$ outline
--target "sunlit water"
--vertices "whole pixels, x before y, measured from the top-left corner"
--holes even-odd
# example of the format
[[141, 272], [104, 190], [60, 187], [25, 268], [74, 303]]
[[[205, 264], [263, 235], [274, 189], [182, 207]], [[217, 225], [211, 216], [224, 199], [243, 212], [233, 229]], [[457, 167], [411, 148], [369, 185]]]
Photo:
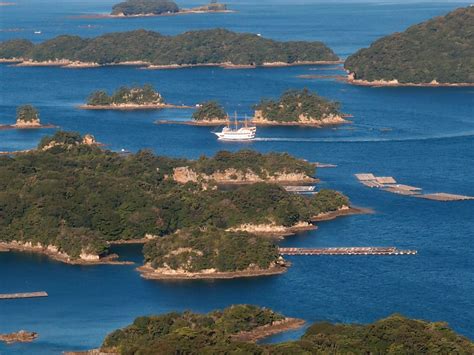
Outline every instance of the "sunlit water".
[[[391, 246], [418, 250], [418, 255], [399, 257], [288, 257], [294, 265], [285, 275], [242, 280], [179, 282], [157, 282], [141, 279], [133, 266], [104, 266], [84, 267], [63, 265], [36, 255], [0, 252], [0, 293], [46, 290], [50, 296], [45, 299], [0, 301], [0, 333], [25, 329], [38, 332], [41, 338], [31, 344], [8, 346], [0, 345], [0, 353], [58, 353], [64, 350], [96, 348], [107, 333], [131, 322], [137, 315], [162, 313], [175, 310], [207, 311], [237, 303], [259, 304], [307, 321], [370, 322], [395, 312], [418, 318], [447, 321], [456, 331], [474, 338], [473, 268], [474, 201], [445, 203], [405, 197], [363, 187], [352, 174], [366, 172], [395, 177], [399, 182], [421, 187], [427, 192], [446, 192], [474, 195], [474, 88], [375, 88], [357, 87], [331, 80], [305, 80], [297, 77], [306, 74], [338, 75], [344, 73], [333, 65], [249, 70], [228, 70], [213, 68], [155, 71], [118, 67], [77, 70], [53, 68], [20, 68], [0, 65], [0, 124], [13, 123], [17, 104], [32, 103], [40, 109], [43, 122], [55, 124], [64, 129], [93, 134], [110, 149], [135, 151], [147, 147], [160, 154], [192, 158], [226, 149], [252, 148], [261, 151], [285, 151], [308, 160], [338, 164], [335, 169], [318, 169], [321, 186], [342, 190], [357, 205], [374, 209], [376, 214], [348, 217], [319, 224], [318, 230], [287, 238], [282, 245], [304, 247], [360, 246]], [[90, 1], [60, 2], [20, 1], [18, 6], [0, 8], [0, 40], [26, 37], [38, 41], [65, 33], [94, 36], [105, 32], [145, 28], [172, 34], [192, 29], [220, 27], [257, 33], [280, 40], [296, 39], [323, 40], [343, 58], [379, 37], [463, 5], [459, 3], [376, 3], [270, 2], [230, 2], [240, 13], [221, 15], [205, 15], [119, 20], [98, 20], [70, 18], [85, 13], [107, 12], [113, 1]], [[342, 103], [343, 111], [353, 115], [352, 124], [326, 129], [290, 128], [259, 128], [257, 141], [244, 144], [221, 143], [215, 140], [210, 128], [152, 124], [159, 119], [188, 119], [192, 110], [173, 110], [134, 112], [95, 112], [76, 109], [94, 89], [114, 90], [119, 85], [152, 83], [169, 102], [190, 105], [209, 99], [219, 99], [229, 112], [252, 115], [252, 106], [262, 97], [276, 98], [286, 89], [307, 87]], [[0, 131], [0, 151], [28, 149], [54, 130]], [[124, 259], [141, 262], [140, 246], [123, 246], [115, 249]], [[298, 336], [301, 331], [272, 338], [276, 341]], [[19, 27], [20, 32], [4, 31]]]

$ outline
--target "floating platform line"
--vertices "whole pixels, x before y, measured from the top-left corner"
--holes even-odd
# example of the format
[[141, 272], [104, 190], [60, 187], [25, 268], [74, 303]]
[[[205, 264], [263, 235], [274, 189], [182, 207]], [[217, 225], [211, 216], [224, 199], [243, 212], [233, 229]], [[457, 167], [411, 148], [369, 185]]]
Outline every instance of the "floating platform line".
[[33, 298], [48, 297], [48, 296], [47, 292], [42, 291], [40, 292], [22, 293], [4, 294], [0, 294], [0, 300], [3, 299], [16, 299]]
[[340, 248], [279, 248], [280, 255], [413, 255], [417, 254], [417, 250], [400, 250], [394, 247], [344, 247]]

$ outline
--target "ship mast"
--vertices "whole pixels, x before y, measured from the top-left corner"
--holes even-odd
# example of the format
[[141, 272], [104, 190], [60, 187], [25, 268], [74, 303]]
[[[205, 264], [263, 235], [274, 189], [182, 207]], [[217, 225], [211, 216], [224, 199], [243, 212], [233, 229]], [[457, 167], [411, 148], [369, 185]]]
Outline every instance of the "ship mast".
[[234, 116], [235, 125], [235, 129], [239, 128], [238, 127], [237, 114], [236, 110]]

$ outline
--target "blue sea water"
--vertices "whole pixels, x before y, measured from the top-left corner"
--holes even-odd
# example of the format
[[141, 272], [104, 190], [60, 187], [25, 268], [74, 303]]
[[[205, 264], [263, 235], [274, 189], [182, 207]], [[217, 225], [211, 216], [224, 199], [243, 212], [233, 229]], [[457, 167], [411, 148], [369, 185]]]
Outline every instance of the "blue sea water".
[[[0, 353], [56, 354], [62, 351], [98, 347], [106, 334], [131, 322], [136, 316], [188, 309], [203, 312], [237, 303], [250, 303], [270, 307], [289, 316], [304, 318], [309, 322], [320, 321], [368, 323], [395, 312], [432, 321], [444, 320], [462, 334], [474, 339], [474, 269], [473, 265], [474, 201], [444, 203], [401, 196], [366, 188], [356, 181], [354, 173], [365, 172], [397, 177], [398, 182], [422, 187], [426, 192], [449, 192], [474, 196], [474, 88], [374, 88], [358, 87], [331, 80], [305, 80], [297, 77], [306, 74], [341, 74], [342, 70], [333, 65], [249, 70], [228, 70], [213, 68], [154, 71], [120, 67], [86, 69], [24, 68], [0, 65], [0, 125], [13, 122], [17, 104], [30, 103], [40, 108], [42, 120], [70, 130], [93, 134], [110, 149], [136, 151], [147, 147], [160, 154], [191, 158], [225, 149], [252, 148], [263, 152], [284, 151], [309, 160], [337, 164], [337, 168], [317, 170], [322, 186], [343, 191], [358, 206], [373, 208], [374, 214], [347, 217], [319, 224], [319, 229], [285, 239], [281, 245], [304, 247], [359, 246], [391, 246], [418, 250], [418, 255], [401, 257], [288, 257], [294, 265], [285, 275], [241, 280], [176, 282], [157, 282], [141, 279], [133, 266], [99, 266], [87, 267], [63, 265], [41, 256], [22, 253], [0, 253], [0, 293], [46, 290], [50, 296], [44, 299], [0, 301], [0, 334], [25, 329], [39, 332], [40, 338], [33, 343], [0, 347]], [[279, 40], [323, 40], [343, 58], [382, 36], [467, 4], [463, 2], [390, 2], [258, 1], [228, 1], [239, 13], [135, 19], [78, 19], [76, 15], [106, 12], [115, 1], [18, 1], [17, 6], [0, 8], [0, 39], [25, 38], [41, 41], [63, 33], [93, 36], [108, 32], [144, 28], [172, 34], [194, 29], [220, 27], [257, 33]], [[190, 105], [209, 99], [219, 99], [229, 112], [251, 115], [253, 105], [262, 97], [276, 98], [286, 89], [307, 87], [342, 103], [343, 111], [354, 115], [352, 124], [329, 129], [288, 128], [259, 128], [257, 141], [244, 144], [217, 143], [209, 128], [152, 124], [159, 119], [188, 119], [192, 110], [171, 110], [139, 112], [96, 112], [75, 109], [91, 91], [101, 88], [113, 91], [119, 85], [152, 83], [169, 102]], [[33, 148], [41, 138], [55, 130], [0, 131], [0, 152]], [[141, 263], [140, 246], [121, 246], [114, 249], [125, 259]], [[273, 337], [271, 341], [287, 340], [302, 333], [298, 331]], [[200, 2], [182, 1], [181, 5], [190, 6]]]

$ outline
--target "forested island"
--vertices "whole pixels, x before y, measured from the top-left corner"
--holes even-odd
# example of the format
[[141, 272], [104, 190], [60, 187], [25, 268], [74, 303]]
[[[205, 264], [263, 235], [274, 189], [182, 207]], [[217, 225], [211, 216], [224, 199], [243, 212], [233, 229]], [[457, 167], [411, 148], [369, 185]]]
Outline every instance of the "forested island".
[[286, 271], [287, 265], [279, 253], [277, 245], [267, 238], [250, 234], [246, 232], [232, 232], [214, 228], [209, 228], [202, 230], [194, 228], [181, 230], [171, 235], [148, 242], [144, 247], [145, 265], [139, 269], [144, 277], [150, 279], [192, 279], [248, 277], [278, 274]]
[[197, 110], [193, 113], [192, 118], [195, 123], [204, 125], [207, 124], [226, 124], [229, 118], [223, 107], [216, 101], [209, 101], [199, 104]]
[[222, 184], [230, 184], [235, 183], [240, 184], [260, 182], [264, 181], [284, 184], [285, 183], [313, 183], [319, 181], [314, 177], [315, 173], [316, 165], [294, 157], [286, 153], [272, 153], [264, 154], [250, 150], [242, 150], [236, 152], [222, 151], [218, 152], [214, 157], [210, 158], [203, 156], [195, 161], [191, 161], [185, 166], [174, 168], [173, 175], [174, 180], [181, 183], [194, 182], [214, 182]]
[[286, 92], [277, 100], [268, 100], [264, 99], [254, 106], [255, 114], [252, 123], [258, 125], [290, 125], [320, 127], [345, 123], [347, 122], [340, 111], [340, 105], [338, 102], [330, 101], [307, 89], [301, 90], [290, 90]]
[[349, 82], [360, 85], [387, 86], [470, 86], [474, 85], [474, 42], [472, 36], [474, 29], [474, 6], [460, 8], [441, 17], [437, 17], [417, 25], [410, 27], [402, 33], [396, 33], [379, 39], [368, 48], [360, 50], [346, 59], [345, 68], [349, 73]]
[[54, 128], [54, 125], [46, 124], [47, 125], [41, 124], [39, 112], [34, 106], [27, 104], [29, 105], [23, 105], [18, 107], [16, 113], [16, 123], [11, 125], [0, 125], [0, 130], [11, 129], [24, 129], [47, 128]]
[[127, 0], [113, 6], [110, 17], [134, 17], [149, 16], [172, 15], [180, 14], [203, 13], [212, 13], [233, 12], [228, 10], [226, 5], [215, 2], [190, 9], [181, 9], [174, 1], [168, 0]]
[[290, 193], [280, 186], [265, 182], [242, 186], [231, 190], [207, 189], [203, 184], [190, 182], [183, 185], [173, 179], [174, 168], [193, 165], [192, 161], [156, 156], [147, 150], [126, 156], [100, 148], [95, 144], [86, 144], [86, 138], [76, 133], [58, 131], [54, 136], [42, 138], [37, 150], [17, 155], [0, 157], [0, 245], [4, 249], [36, 251], [64, 262], [89, 264], [106, 262], [113, 263], [107, 247], [112, 243], [147, 239], [153, 242], [154, 238], [169, 235], [186, 228], [217, 228], [234, 232], [248, 232], [265, 235], [287, 235], [297, 231], [315, 228], [311, 222], [321, 213], [334, 212], [347, 209], [349, 205], [348, 198], [335, 191], [326, 190], [309, 197]]
[[13, 62], [23, 66], [54, 66], [79, 68], [106, 65], [135, 65], [155, 69], [178, 68], [193, 66], [209, 66], [242, 67], [294, 65], [335, 62], [339, 60], [336, 54], [322, 42], [307, 42], [299, 41], [279, 42], [249, 33], [238, 33], [222, 29], [213, 29], [209, 30], [192, 31], [174, 36], [166, 36], [153, 31], [139, 30], [127, 32], [108, 33], [94, 38], [82, 38], [77, 36], [63, 35], [38, 44], [19, 39], [0, 42], [0, 60]]
[[269, 309], [248, 305], [234, 305], [221, 311], [214, 311], [207, 314], [199, 314], [190, 312], [178, 313], [170, 313], [158, 316], [147, 316], [136, 318], [133, 324], [113, 332], [107, 336], [101, 346], [100, 351], [108, 354], [150, 354], [158, 352], [163, 355], [174, 354], [258, 354], [264, 355], [277, 354], [425, 354], [473, 354], [474, 344], [468, 339], [455, 333], [445, 322], [429, 322], [407, 318], [396, 314], [367, 325], [353, 324], [334, 324], [326, 322], [313, 323], [299, 340], [268, 344], [256, 344], [256, 340], [275, 334], [302, 327], [305, 321], [286, 317]]
[[79, 107], [83, 109], [104, 110], [135, 110], [152, 109], [175, 108], [189, 108], [188, 106], [180, 105], [174, 105], [165, 103], [164, 99], [160, 93], [156, 91], [152, 85], [146, 84], [141, 87], [128, 87], [124, 86], [119, 88], [111, 95], [102, 90], [96, 91], [89, 96], [85, 105]]

